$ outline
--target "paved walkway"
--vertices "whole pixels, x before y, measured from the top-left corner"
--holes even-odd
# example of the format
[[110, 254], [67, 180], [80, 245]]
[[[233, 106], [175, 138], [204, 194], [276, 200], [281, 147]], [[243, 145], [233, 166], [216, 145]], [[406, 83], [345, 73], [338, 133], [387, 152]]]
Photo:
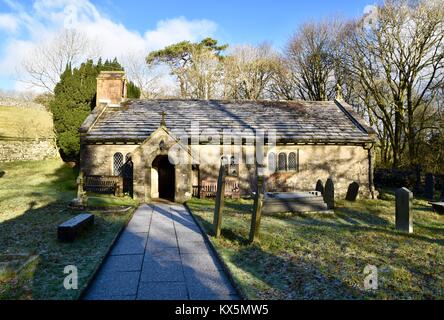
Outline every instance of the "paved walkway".
[[142, 205], [135, 213], [133, 217], [113, 247], [85, 296], [87, 300], [198, 300], [239, 299], [235, 291], [222, 270], [221, 265], [204, 239], [198, 226], [184, 206], [176, 204], [157, 204], [153, 205]]

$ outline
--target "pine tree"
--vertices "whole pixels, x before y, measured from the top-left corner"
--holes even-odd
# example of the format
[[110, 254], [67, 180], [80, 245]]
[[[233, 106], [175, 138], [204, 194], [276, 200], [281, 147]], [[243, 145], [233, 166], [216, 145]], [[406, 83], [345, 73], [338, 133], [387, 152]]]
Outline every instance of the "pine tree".
[[130, 82], [127, 83], [127, 97], [130, 99], [139, 99], [141, 95], [141, 89], [134, 84], [134, 83], [130, 81]]

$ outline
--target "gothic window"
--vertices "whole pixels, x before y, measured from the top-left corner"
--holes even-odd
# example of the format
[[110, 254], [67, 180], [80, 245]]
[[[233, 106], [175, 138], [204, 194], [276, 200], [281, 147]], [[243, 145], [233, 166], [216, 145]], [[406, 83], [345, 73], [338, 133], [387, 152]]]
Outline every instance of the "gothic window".
[[276, 170], [276, 157], [275, 153], [271, 152], [268, 156], [268, 168], [269, 172], [275, 172]]
[[278, 170], [281, 171], [286, 171], [287, 169], [287, 157], [285, 153], [280, 153], [278, 157]]
[[289, 154], [288, 161], [288, 170], [291, 171], [297, 171], [297, 168], [298, 166], [296, 153], [293, 152]]
[[121, 153], [115, 153], [113, 159], [113, 173], [115, 176], [119, 176], [122, 172], [123, 164], [124, 166], [124, 161], [123, 154]]
[[231, 156], [229, 170], [229, 175], [232, 176], [238, 176], [239, 169], [239, 165], [238, 161], [237, 161], [235, 156]]

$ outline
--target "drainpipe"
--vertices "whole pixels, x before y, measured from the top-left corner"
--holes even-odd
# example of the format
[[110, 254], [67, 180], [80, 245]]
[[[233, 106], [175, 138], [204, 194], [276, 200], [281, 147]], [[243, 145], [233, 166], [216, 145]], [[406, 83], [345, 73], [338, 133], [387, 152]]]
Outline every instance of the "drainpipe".
[[369, 178], [369, 189], [372, 199], [375, 199], [374, 184], [374, 157], [373, 153], [374, 149], [374, 145], [372, 143], [371, 145], [367, 145], [363, 148], [366, 149], [368, 152], [368, 160], [369, 166], [368, 170]]

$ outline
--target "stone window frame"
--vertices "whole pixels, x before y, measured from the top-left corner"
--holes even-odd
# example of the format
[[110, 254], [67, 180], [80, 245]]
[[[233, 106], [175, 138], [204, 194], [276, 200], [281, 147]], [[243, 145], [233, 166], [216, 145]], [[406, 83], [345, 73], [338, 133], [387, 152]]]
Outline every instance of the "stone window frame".
[[116, 152], [113, 156], [113, 175], [116, 176], [120, 176], [122, 173], [123, 168], [124, 164], [124, 157], [122, 153], [120, 152]]
[[296, 152], [290, 152], [288, 156], [288, 171], [292, 171], [299, 172], [299, 153], [298, 151]]
[[288, 162], [287, 155], [285, 152], [281, 152], [278, 154], [277, 161], [277, 171], [282, 172], [288, 171]]
[[268, 169], [270, 173], [275, 173], [277, 170], [277, 160], [276, 153], [274, 152], [270, 152], [268, 155]]
[[[286, 152], [278, 152], [280, 153], [270, 152], [268, 155], [268, 169], [270, 173], [281, 172], [299, 172], [299, 149], [288, 153]], [[275, 168], [271, 168], [271, 164], [273, 164]]]
[[221, 161], [225, 161], [228, 165], [228, 169], [227, 176], [234, 177], [238, 177], [239, 175], [239, 162], [238, 160], [236, 164], [236, 157], [233, 155], [230, 156], [224, 155], [221, 157]]

